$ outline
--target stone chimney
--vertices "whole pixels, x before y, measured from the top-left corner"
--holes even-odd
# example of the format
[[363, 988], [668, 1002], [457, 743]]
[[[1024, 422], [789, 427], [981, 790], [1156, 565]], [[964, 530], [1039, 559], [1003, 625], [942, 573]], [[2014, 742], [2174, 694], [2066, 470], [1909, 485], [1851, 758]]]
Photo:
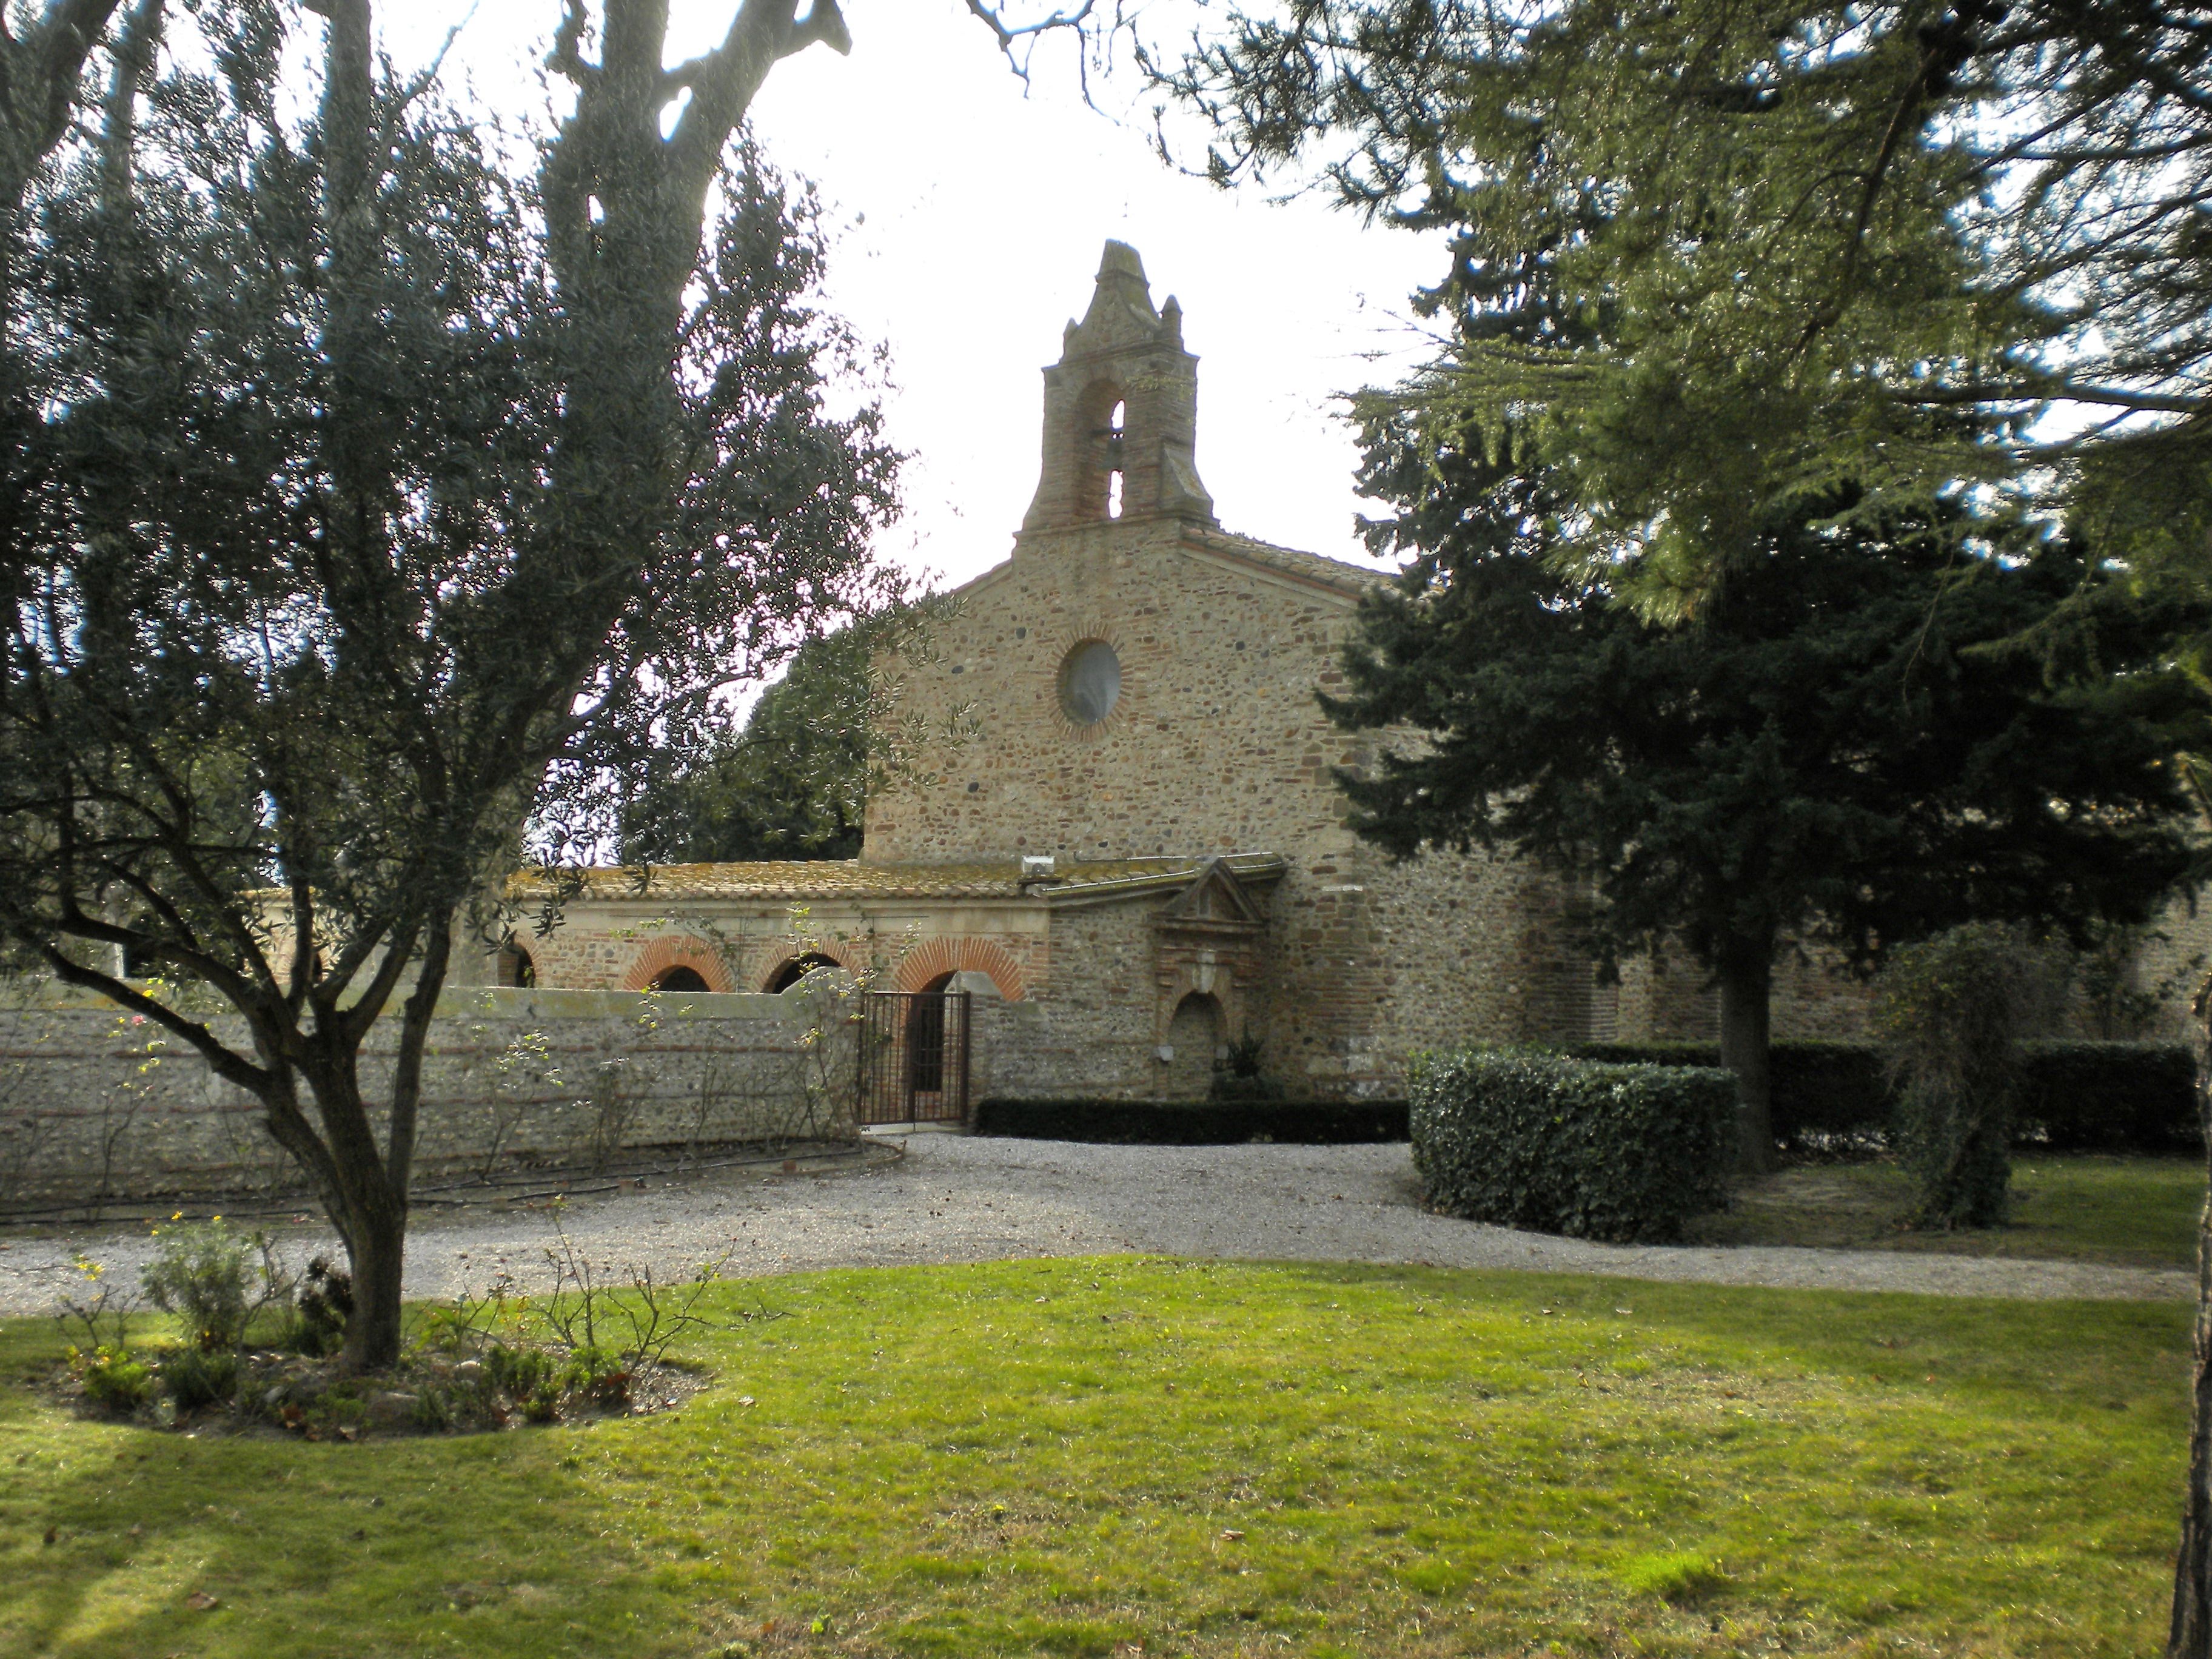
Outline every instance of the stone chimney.
[[1172, 296], [1155, 312], [1139, 256], [1133, 247], [1109, 240], [1084, 319], [1066, 325], [1060, 362], [1045, 369], [1042, 479], [1022, 528], [1025, 533], [1126, 519], [1173, 517], [1211, 525], [1214, 508], [1194, 466], [1196, 358], [1182, 348], [1181, 307]]

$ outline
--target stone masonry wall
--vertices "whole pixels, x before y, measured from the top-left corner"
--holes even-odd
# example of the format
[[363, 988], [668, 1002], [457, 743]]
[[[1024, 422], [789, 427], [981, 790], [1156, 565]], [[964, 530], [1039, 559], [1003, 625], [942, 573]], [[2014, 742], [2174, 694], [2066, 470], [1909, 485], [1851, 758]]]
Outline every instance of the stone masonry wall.
[[[1369, 740], [1331, 726], [1314, 696], [1342, 683], [1339, 659], [1366, 572], [1293, 555], [1240, 553], [1237, 540], [1164, 520], [1125, 520], [1023, 537], [1011, 562], [962, 590], [957, 613], [934, 631], [933, 663], [904, 666], [902, 712], [939, 729], [963, 706], [974, 715], [979, 736], [949, 760], [943, 782], [871, 801], [864, 860], [892, 864], [1048, 853], [1070, 860], [1273, 851], [1291, 862], [1272, 898], [1267, 1065], [1297, 1091], [1327, 1095], [1389, 1092], [1408, 1044], [1525, 1024], [1494, 975], [1526, 942], [1513, 911], [1522, 882], [1470, 866], [1392, 872], [1352, 835], [1332, 769], [1365, 763]], [[1113, 645], [1121, 666], [1120, 700], [1099, 726], [1076, 727], [1060, 710], [1059, 670], [1073, 646], [1097, 638]], [[1050, 1001], [1080, 997], [1082, 946], [1055, 915]], [[1091, 1087], [1089, 1062], [1070, 1051], [1066, 1086]], [[1438, 964], [1480, 961], [1482, 982], [1470, 987]], [[1116, 1060], [1115, 1089], [1142, 1090]]]
[[[850, 1027], [834, 988], [787, 995], [657, 995], [461, 988], [442, 998], [426, 1059], [416, 1171], [425, 1179], [700, 1150], [709, 1146], [849, 1137], [853, 1133]], [[300, 1176], [259, 1124], [258, 1108], [179, 1041], [100, 1002], [59, 1000], [0, 1010], [0, 1204], [76, 1204], [98, 1199], [296, 1189]], [[390, 1026], [365, 1054], [364, 1081], [372, 1098], [389, 1084]], [[235, 1041], [242, 1033], [236, 1021], [216, 1018], [215, 1029]], [[832, 1035], [826, 1043], [805, 1040], [817, 1028]]]

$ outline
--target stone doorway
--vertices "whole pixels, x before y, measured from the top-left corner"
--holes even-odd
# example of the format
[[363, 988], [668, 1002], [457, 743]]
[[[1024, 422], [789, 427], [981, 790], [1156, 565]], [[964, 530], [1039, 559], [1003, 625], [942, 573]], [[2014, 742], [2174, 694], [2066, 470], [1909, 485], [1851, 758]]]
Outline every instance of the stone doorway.
[[1176, 1007], [1169, 1026], [1163, 1066], [1162, 1092], [1165, 1099], [1197, 1102], [1206, 1097], [1212, 1081], [1214, 1063], [1224, 1042], [1224, 1023], [1220, 1002], [1211, 994], [1194, 992], [1183, 997]]

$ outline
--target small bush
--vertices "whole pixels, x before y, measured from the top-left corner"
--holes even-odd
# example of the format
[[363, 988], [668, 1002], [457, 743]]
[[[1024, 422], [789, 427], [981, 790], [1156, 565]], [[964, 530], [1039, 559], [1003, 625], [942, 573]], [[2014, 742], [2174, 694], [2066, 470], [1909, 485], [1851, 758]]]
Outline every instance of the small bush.
[[317, 1256], [310, 1261], [285, 1337], [285, 1346], [315, 1358], [334, 1352], [340, 1347], [354, 1307], [350, 1276], [345, 1270], [335, 1268], [326, 1257]]
[[1417, 1058], [1410, 1070], [1412, 1152], [1431, 1206], [1443, 1212], [1503, 1224], [1620, 1242], [1678, 1238], [1688, 1217], [1724, 1203], [1734, 1147], [1736, 1093], [1729, 1073], [1711, 1068], [1605, 1065], [1534, 1049], [1472, 1049]]
[[87, 1399], [99, 1407], [117, 1415], [130, 1415], [152, 1398], [154, 1376], [145, 1364], [131, 1358], [126, 1352], [101, 1346], [88, 1356], [71, 1349]]
[[1892, 1074], [1897, 1091], [1897, 1146], [1901, 1159], [1921, 1186], [1914, 1224], [1941, 1229], [2001, 1225], [2008, 1213], [2011, 1129], [2021, 1093], [2021, 1020], [2035, 994], [2034, 958], [2012, 929], [1976, 922], [1899, 951], [1880, 983], [1875, 1029], [1892, 1044]]
[[155, 1256], [143, 1272], [143, 1288], [155, 1304], [183, 1322], [186, 1340], [205, 1352], [234, 1349], [242, 1342], [248, 1323], [259, 1310], [282, 1297], [285, 1290], [264, 1234], [240, 1235], [217, 1218], [207, 1224], [173, 1226], [160, 1232]]
[[1221, 1101], [1189, 1104], [1082, 1098], [991, 1098], [978, 1103], [975, 1129], [978, 1134], [1108, 1144], [1194, 1146], [1240, 1144], [1257, 1140], [1320, 1145], [1404, 1140], [1407, 1138], [1407, 1108], [1404, 1101], [1278, 1103]]
[[236, 1389], [239, 1362], [234, 1351], [187, 1347], [170, 1352], [161, 1361], [158, 1373], [160, 1391], [170, 1400], [179, 1413], [187, 1413], [229, 1401]]
[[585, 1346], [572, 1351], [562, 1370], [561, 1381], [603, 1406], [618, 1406], [628, 1401], [631, 1376], [629, 1364], [623, 1355], [610, 1347]]
[[1286, 1092], [1280, 1082], [1265, 1074], [1262, 1044], [1257, 1037], [1248, 1037], [1229, 1044], [1225, 1056], [1215, 1061], [1208, 1093], [1209, 1101], [1219, 1103], [1270, 1103], [1284, 1101]]
[[486, 1348], [483, 1358], [487, 1377], [492, 1387], [520, 1403], [555, 1383], [555, 1366], [551, 1357], [542, 1350], [495, 1342]]

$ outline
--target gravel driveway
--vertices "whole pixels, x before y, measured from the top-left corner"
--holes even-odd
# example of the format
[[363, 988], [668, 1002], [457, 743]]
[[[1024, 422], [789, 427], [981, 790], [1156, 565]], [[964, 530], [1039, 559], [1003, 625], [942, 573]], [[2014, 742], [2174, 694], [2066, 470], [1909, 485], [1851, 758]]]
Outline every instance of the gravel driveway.
[[[867, 1159], [787, 1174], [755, 1166], [704, 1172], [636, 1191], [571, 1199], [563, 1213], [568, 1236], [596, 1261], [686, 1275], [702, 1260], [732, 1251], [727, 1272], [753, 1275], [820, 1268], [1121, 1253], [1593, 1273], [1652, 1279], [1994, 1297], [2162, 1299], [2193, 1297], [2195, 1276], [2179, 1272], [1944, 1255], [1776, 1248], [1625, 1247], [1596, 1244], [1437, 1218], [1421, 1210], [1406, 1146], [1133, 1147], [926, 1133], [874, 1138]], [[498, 1270], [532, 1278], [553, 1234], [545, 1211], [501, 1203], [418, 1210], [407, 1264], [410, 1293], [434, 1297], [483, 1285]], [[133, 1281], [148, 1248], [143, 1226], [0, 1231], [0, 1316], [43, 1312], [72, 1277], [71, 1255], [79, 1249]], [[277, 1228], [295, 1261], [326, 1245], [327, 1231], [303, 1222]]]

